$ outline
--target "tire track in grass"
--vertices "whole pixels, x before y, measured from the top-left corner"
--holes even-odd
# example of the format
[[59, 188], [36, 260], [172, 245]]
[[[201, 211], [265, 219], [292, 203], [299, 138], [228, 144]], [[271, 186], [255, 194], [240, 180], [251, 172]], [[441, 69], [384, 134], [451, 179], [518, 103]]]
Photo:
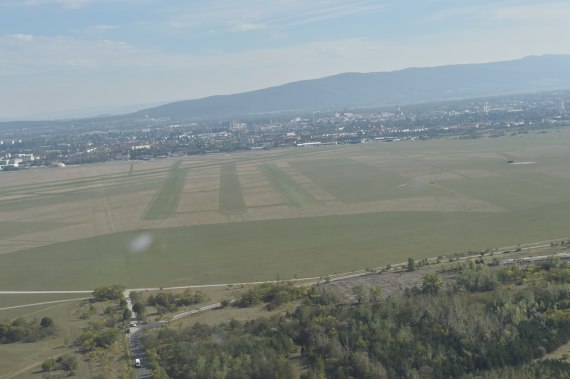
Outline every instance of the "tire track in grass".
[[172, 165], [168, 176], [163, 183], [161, 187], [155, 195], [143, 215], [143, 220], [157, 220], [170, 218], [175, 214], [179, 203], [188, 174], [189, 169], [180, 168], [182, 161], [178, 160]]

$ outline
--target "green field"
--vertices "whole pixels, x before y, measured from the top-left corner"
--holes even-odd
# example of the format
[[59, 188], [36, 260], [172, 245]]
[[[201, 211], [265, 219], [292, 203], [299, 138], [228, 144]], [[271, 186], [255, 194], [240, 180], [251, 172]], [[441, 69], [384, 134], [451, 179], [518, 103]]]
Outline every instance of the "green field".
[[266, 178], [276, 189], [280, 193], [290, 206], [299, 207], [304, 207], [318, 205], [319, 203], [315, 198], [275, 165], [273, 164], [260, 165], [260, 168]]
[[188, 170], [180, 167], [183, 161], [176, 161], [172, 166], [168, 176], [165, 180], [146, 211], [143, 217], [146, 220], [152, 220], [165, 219], [171, 217], [176, 211], [186, 180], [188, 174]]
[[[316, 276], [406, 261], [408, 256], [419, 258], [568, 237], [570, 233], [570, 131], [560, 131], [478, 140], [439, 140], [381, 143], [308, 149], [294, 149], [185, 158], [176, 162], [165, 160], [138, 164], [132, 172], [130, 162], [88, 167], [90, 171], [41, 171], [17, 176], [2, 176], [12, 181], [0, 187], [0, 290], [87, 289], [110, 283], [121, 283], [130, 287], [159, 287], [234, 282], [293, 277]], [[131, 245], [142, 237], [144, 248], [133, 249]], [[505, 157], [525, 164], [507, 164]], [[26, 198], [18, 197], [27, 187]]]
[[120, 233], [26, 250], [0, 257], [0, 287], [6, 289], [58, 289], [65, 288], [88, 289], [108, 283], [123, 283], [131, 287], [168, 286], [262, 280], [290, 277], [316, 276], [366, 267], [405, 261], [408, 256], [419, 258], [436, 256], [442, 254], [557, 238], [568, 234], [570, 200], [563, 208], [560, 204], [546, 207], [539, 212], [533, 209], [504, 213], [479, 214], [475, 213], [391, 212], [311, 218], [306, 218], [160, 229], [153, 231], [154, 243], [150, 250], [140, 254], [130, 252], [127, 245], [137, 235], [133, 233]]

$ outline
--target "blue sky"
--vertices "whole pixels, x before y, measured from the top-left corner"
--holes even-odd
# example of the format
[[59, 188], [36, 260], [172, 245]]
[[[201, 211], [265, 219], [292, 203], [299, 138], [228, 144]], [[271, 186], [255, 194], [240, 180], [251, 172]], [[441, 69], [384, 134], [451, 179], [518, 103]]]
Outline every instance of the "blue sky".
[[393, 70], [407, 67], [480, 62], [520, 58], [527, 55], [553, 53], [570, 53], [570, 1], [480, 0], [476, 1], [454, 0], [196, 0], [0, 0], [0, 119], [74, 116], [127, 110], [150, 104], [251, 90], [298, 80], [320, 77], [348, 71], [363, 72]]

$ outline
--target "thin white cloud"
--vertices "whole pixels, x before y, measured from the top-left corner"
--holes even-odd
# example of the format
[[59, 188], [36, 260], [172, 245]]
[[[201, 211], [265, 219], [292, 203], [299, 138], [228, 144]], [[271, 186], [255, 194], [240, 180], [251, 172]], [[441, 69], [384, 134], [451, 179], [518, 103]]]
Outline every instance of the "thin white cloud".
[[55, 3], [65, 8], [72, 9], [76, 9], [81, 8], [87, 5], [93, 1], [91, 0], [55, 0]]
[[377, 2], [370, 0], [359, 1], [349, 0], [344, 1], [338, 0], [319, 1], [314, 2], [295, 0], [270, 2], [255, 0], [248, 0], [237, 2], [225, 0], [187, 7], [186, 11], [176, 15], [170, 22], [170, 26], [176, 30], [203, 28], [205, 25], [217, 27], [219, 31], [239, 32], [292, 26], [324, 21], [335, 18], [339, 18], [355, 14], [376, 11], [383, 6]]
[[38, 36], [19, 34], [0, 37], [0, 55], [4, 58], [0, 67], [1, 75], [7, 76], [18, 75], [24, 77], [28, 75], [40, 75], [47, 72], [59, 72], [63, 74], [66, 69], [101, 70], [107, 68], [125, 68], [136, 64], [138, 50], [123, 42], [107, 40], [86, 41], [65, 37], [58, 37]]
[[34, 41], [34, 37], [33, 35], [25, 34], [13, 34], [11, 35], [7, 36], [15, 41], [31, 42]]
[[465, 7], [445, 9], [433, 12], [425, 16], [421, 21], [428, 22], [439, 22], [443, 20], [455, 17], [460, 17], [476, 15], [483, 9], [482, 6], [469, 6]]
[[97, 32], [104, 32], [112, 30], [117, 29], [117, 26], [113, 25], [101, 24], [100, 25], [96, 25], [90, 28], [90, 30]]
[[468, 17], [481, 21], [504, 22], [530, 22], [534, 23], [563, 21], [567, 22], [570, 17], [570, 3], [566, 1], [550, 1], [546, 0], [536, 4], [525, 3], [517, 5], [517, 1], [497, 1], [490, 3], [482, 3], [466, 6], [443, 9], [430, 13], [423, 17], [422, 21], [427, 22], [438, 22], [452, 18], [463, 18]]
[[354, 14], [367, 12], [380, 9], [384, 6], [372, 3], [368, 1], [363, 1], [359, 2], [339, 5], [331, 2], [329, 6], [314, 10], [282, 17], [268, 21], [269, 24], [276, 26], [291, 26], [316, 22], [337, 18]]
[[78, 9], [84, 7], [89, 4], [96, 0], [9, 0], [5, 2], [5, 5], [16, 6], [25, 6], [29, 7], [33, 6], [50, 5], [56, 5], [68, 9]]
[[567, 22], [570, 18], [570, 3], [566, 1], [548, 2], [544, 1], [539, 4], [534, 4], [516, 5], [492, 8], [490, 9], [488, 14], [490, 18], [501, 21], [541, 22], [555, 22], [560, 21]]
[[267, 29], [269, 27], [268, 24], [262, 23], [240, 23], [231, 28], [231, 30], [235, 32], [245, 32], [250, 31]]

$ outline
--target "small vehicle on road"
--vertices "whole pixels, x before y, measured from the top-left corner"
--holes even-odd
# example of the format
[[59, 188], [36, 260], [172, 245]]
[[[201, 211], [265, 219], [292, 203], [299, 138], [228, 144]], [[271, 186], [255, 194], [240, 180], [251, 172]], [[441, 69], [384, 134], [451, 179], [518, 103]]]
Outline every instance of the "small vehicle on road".
[[132, 327], [136, 327], [137, 326], [137, 322], [136, 321], [132, 321], [131, 323], [130, 321], [130, 326]]
[[136, 358], [135, 360], [135, 364], [134, 364], [136, 368], [140, 368], [141, 366], [141, 362], [139, 358]]

